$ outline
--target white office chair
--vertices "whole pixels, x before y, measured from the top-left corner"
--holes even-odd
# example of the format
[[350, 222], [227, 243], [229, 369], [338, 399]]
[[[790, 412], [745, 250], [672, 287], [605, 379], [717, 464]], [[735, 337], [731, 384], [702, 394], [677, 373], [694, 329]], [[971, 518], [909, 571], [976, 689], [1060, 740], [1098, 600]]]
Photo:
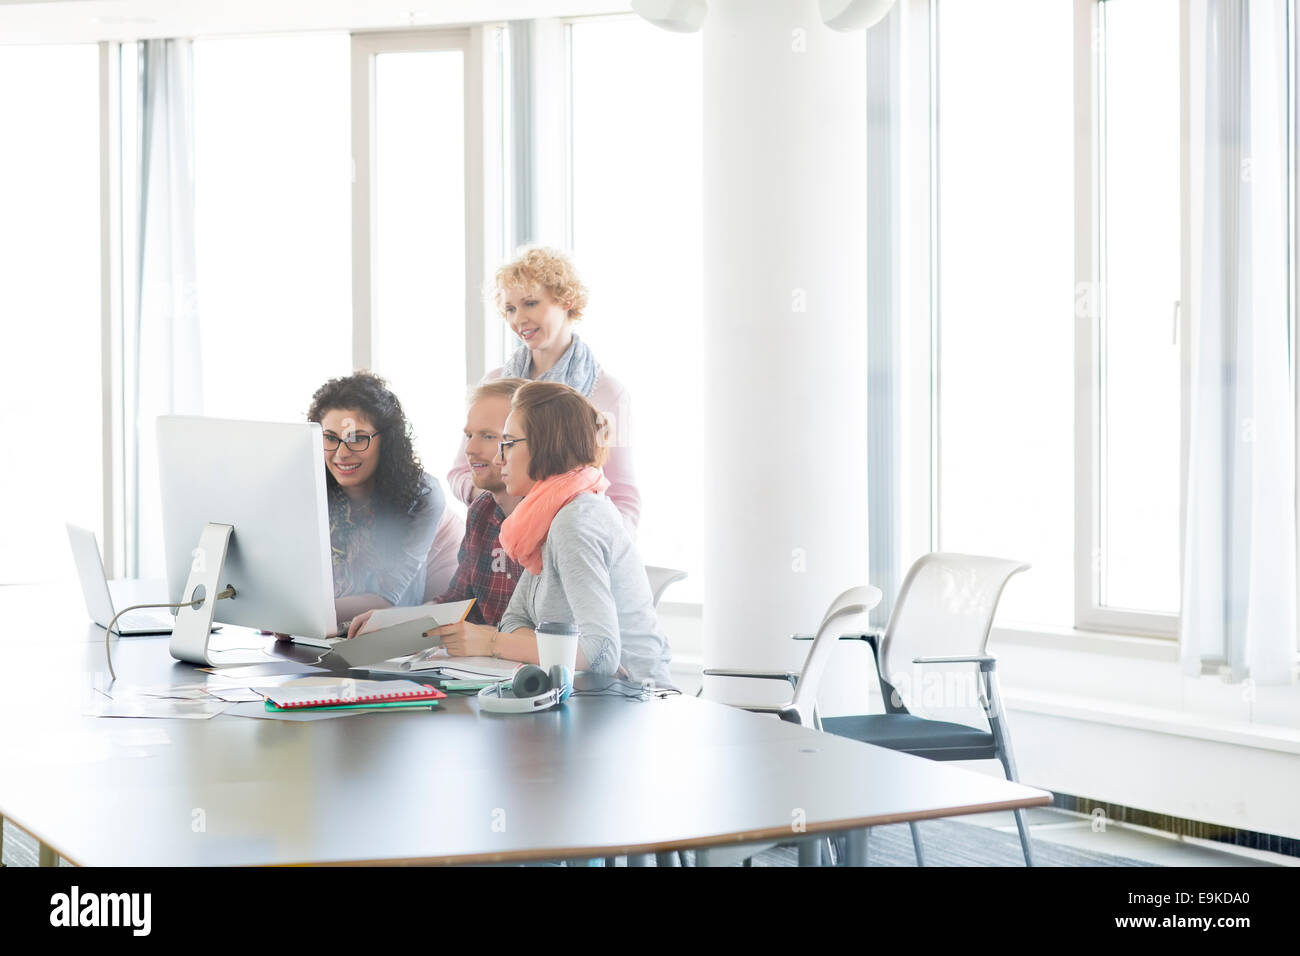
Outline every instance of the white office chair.
[[[885, 713], [827, 718], [821, 723], [825, 732], [935, 760], [999, 759], [1009, 781], [1019, 782], [996, 676], [996, 658], [987, 653], [987, 642], [1000, 597], [1010, 577], [1030, 567], [1021, 562], [981, 556], [933, 552], [918, 559], [907, 573], [886, 629], [852, 637], [867, 641], [873, 651]], [[978, 702], [989, 725], [989, 730], [912, 714], [922, 699], [908, 679], [915, 667], [955, 664], [977, 664]], [[1027, 821], [1023, 809], [1014, 814], [1027, 867], [1033, 865]], [[918, 864], [923, 864], [923, 850], [915, 824], [911, 826]]]
[[[802, 669], [797, 675], [791, 672], [772, 672], [711, 668], [703, 670], [704, 676], [735, 677], [786, 680], [793, 688], [793, 700], [777, 705], [745, 705], [744, 709], [760, 713], [769, 713], [811, 729], [819, 729], [816, 706], [820, 683], [841, 635], [867, 630], [869, 612], [880, 603], [883, 596], [879, 588], [864, 585], [847, 589], [832, 601], [824, 615]], [[772, 844], [700, 850], [696, 855], [697, 865], [717, 866], [748, 859]], [[816, 862], [817, 857], [829, 851], [829, 845], [823, 846], [824, 841], [806, 843], [800, 850], [801, 862]]]
[[645, 569], [652, 593], [653, 603], [657, 609], [663, 594], [670, 585], [687, 577], [687, 572], [677, 569], [646, 565]]

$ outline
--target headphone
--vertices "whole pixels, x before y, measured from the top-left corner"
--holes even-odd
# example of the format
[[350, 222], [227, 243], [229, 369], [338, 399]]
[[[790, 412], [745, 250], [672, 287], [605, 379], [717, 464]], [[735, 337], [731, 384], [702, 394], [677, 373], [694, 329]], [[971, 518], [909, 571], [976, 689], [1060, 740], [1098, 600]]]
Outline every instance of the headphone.
[[568, 699], [572, 691], [572, 676], [566, 667], [557, 664], [552, 667], [549, 674], [536, 665], [522, 664], [514, 672], [510, 679], [482, 688], [478, 695], [480, 709], [487, 712], [509, 714], [533, 713], [553, 707]]

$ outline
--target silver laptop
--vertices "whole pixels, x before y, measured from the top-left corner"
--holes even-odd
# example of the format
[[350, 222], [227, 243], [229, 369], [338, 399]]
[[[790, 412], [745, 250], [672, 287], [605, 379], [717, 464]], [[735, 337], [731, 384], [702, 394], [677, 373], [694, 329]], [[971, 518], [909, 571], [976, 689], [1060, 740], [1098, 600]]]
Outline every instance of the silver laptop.
[[[95, 535], [90, 531], [71, 524], [66, 524], [69, 538], [89, 616], [100, 627], [107, 628], [116, 613]], [[134, 636], [170, 634], [173, 627], [173, 617], [168, 611], [160, 609], [144, 609], [126, 613], [117, 621], [116, 632], [123, 636]]]

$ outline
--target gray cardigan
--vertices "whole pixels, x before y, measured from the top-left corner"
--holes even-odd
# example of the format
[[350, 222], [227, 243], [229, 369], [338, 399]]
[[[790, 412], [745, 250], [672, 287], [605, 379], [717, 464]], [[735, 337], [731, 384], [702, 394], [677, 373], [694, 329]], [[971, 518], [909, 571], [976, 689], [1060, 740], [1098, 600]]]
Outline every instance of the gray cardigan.
[[498, 628], [505, 633], [521, 628], [535, 629], [543, 620], [576, 624], [581, 633], [580, 646], [592, 673], [613, 676], [621, 665], [635, 683], [651, 679], [656, 686], [673, 687], [669, 674], [670, 647], [659, 630], [649, 583], [639, 555], [614, 504], [602, 494], [581, 493], [556, 513], [542, 548], [542, 571], [537, 576], [525, 569]]

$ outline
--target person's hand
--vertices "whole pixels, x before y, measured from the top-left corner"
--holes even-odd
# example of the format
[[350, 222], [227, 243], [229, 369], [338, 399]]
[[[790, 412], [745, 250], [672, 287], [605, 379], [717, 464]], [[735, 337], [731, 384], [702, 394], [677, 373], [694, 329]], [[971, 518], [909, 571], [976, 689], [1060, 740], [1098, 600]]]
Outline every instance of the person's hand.
[[491, 626], [462, 622], [443, 626], [424, 632], [424, 637], [438, 637], [450, 657], [482, 657], [490, 655], [492, 642], [497, 630]]
[[292, 636], [286, 633], [274, 632], [274, 637], [277, 642], [287, 642], [292, 640]]
[[346, 635], [348, 639], [355, 637], [366, 624], [374, 612], [372, 609], [360, 613], [352, 619]]

